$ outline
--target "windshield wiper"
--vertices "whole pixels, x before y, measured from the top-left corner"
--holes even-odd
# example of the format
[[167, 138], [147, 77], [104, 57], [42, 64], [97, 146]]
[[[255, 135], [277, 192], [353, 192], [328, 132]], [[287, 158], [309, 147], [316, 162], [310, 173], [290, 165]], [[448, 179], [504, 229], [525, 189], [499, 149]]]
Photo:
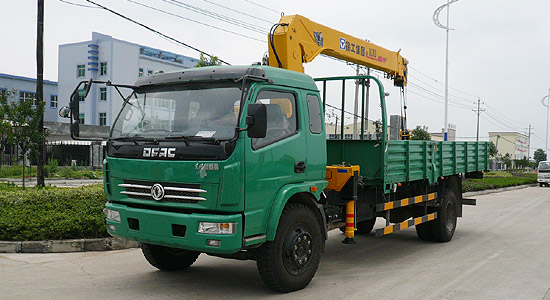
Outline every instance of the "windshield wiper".
[[135, 145], [141, 145], [137, 142], [139, 141], [146, 142], [151, 142], [156, 145], [159, 143], [157, 139], [153, 138], [144, 137], [140, 135], [135, 135], [133, 136], [128, 136], [120, 137], [112, 139], [114, 141], [130, 141], [134, 142]]
[[221, 143], [219, 142], [221, 141], [217, 139], [212, 137], [192, 136], [178, 135], [174, 135], [172, 136], [168, 136], [163, 139], [168, 140], [179, 140], [179, 139], [183, 140], [186, 144], [188, 146], [189, 146], [189, 142], [194, 140], [205, 141], [212, 141], [217, 144]]

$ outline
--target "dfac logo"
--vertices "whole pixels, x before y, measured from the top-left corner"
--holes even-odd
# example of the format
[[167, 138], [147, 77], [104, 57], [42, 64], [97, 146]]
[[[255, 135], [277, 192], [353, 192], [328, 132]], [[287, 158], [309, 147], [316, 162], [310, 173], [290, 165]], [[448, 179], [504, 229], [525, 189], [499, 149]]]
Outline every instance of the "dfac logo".
[[144, 148], [143, 151], [143, 157], [167, 157], [171, 158], [175, 157], [175, 154], [176, 148]]
[[346, 39], [344, 38], [340, 38], [340, 48], [341, 50], [345, 50], [346, 48]]
[[151, 189], [151, 195], [154, 200], [158, 201], [162, 200], [165, 194], [165, 191], [162, 185], [158, 183], [157, 183], [153, 185]]

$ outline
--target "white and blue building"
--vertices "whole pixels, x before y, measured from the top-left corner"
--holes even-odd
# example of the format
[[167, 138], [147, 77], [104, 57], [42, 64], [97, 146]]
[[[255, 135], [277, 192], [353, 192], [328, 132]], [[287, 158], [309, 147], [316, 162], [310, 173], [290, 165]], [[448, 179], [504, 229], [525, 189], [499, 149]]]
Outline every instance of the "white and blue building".
[[[32, 78], [0, 73], [0, 95], [7, 96], [9, 101], [18, 101], [21, 99], [33, 99], [36, 104], [36, 79]], [[45, 103], [45, 110], [44, 121], [49, 122], [57, 121], [58, 117], [58, 83], [53, 81], [44, 80], [43, 91], [43, 95]]]
[[[59, 91], [58, 106], [66, 106], [69, 102], [69, 97], [79, 82], [91, 79], [121, 84], [134, 84], [138, 77], [151, 75], [160, 72], [169, 72], [194, 67], [199, 60], [193, 58], [113, 38], [93, 31], [91, 40], [81, 42], [59, 45], [59, 60], [58, 71]], [[80, 123], [89, 125], [110, 126], [121, 108], [123, 101], [114, 87], [107, 87], [103, 85], [93, 85], [88, 96], [80, 102]], [[69, 120], [58, 117], [57, 122], [68, 122]], [[128, 95], [129, 91], [121, 88], [123, 94]]]

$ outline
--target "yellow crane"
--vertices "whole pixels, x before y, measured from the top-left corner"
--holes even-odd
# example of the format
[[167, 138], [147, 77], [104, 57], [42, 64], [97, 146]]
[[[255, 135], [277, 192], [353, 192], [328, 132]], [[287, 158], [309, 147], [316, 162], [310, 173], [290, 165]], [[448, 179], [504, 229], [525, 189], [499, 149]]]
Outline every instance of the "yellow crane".
[[304, 73], [303, 63], [308, 63], [321, 54], [385, 72], [394, 82], [395, 86], [404, 87], [407, 82], [407, 67], [408, 61], [400, 55], [399, 51], [395, 52], [374, 44], [312, 21], [305, 17], [298, 15], [281, 16], [280, 22], [273, 26], [269, 35], [269, 56], [268, 65]]
[[[305, 17], [298, 15], [283, 16], [278, 23], [272, 26], [268, 37], [269, 43], [269, 55], [268, 62], [269, 66], [277, 67], [304, 73], [303, 63], [308, 63], [321, 54], [385, 72], [389, 78], [394, 80], [394, 85], [399, 87], [403, 90], [407, 83], [407, 70], [408, 60], [400, 55], [400, 50], [395, 52], [374, 44], [312, 21]], [[411, 132], [407, 129], [404, 121], [402, 121], [400, 133], [401, 140], [410, 140]]]

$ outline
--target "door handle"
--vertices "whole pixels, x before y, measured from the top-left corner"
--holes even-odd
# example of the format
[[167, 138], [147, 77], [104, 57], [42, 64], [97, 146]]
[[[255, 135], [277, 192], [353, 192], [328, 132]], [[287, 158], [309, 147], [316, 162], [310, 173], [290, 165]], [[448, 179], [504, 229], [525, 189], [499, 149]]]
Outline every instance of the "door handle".
[[304, 161], [299, 161], [295, 163], [294, 168], [295, 173], [304, 173], [306, 168], [306, 165]]

